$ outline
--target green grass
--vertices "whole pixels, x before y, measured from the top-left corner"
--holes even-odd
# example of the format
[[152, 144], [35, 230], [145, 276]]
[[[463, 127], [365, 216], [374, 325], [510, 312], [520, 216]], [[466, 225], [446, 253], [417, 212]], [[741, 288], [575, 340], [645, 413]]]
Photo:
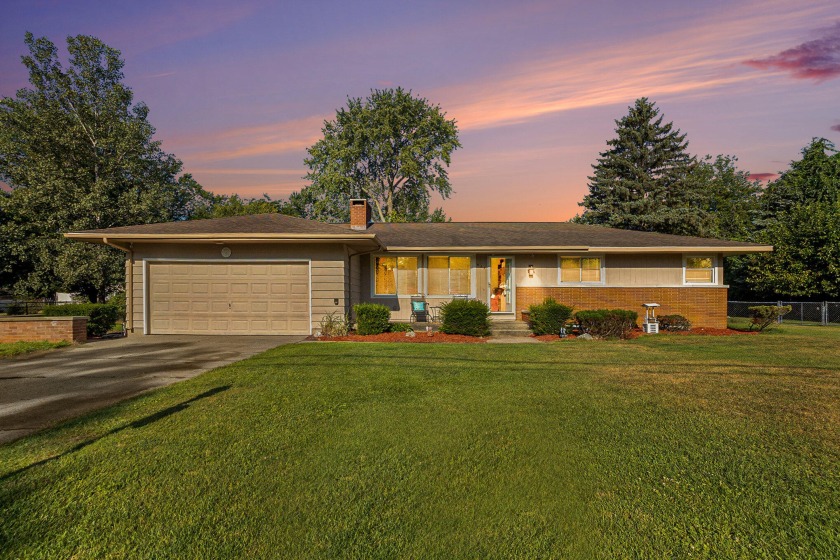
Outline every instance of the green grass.
[[69, 346], [71, 344], [67, 341], [54, 342], [40, 341], [35, 342], [26, 342], [0, 343], [0, 358], [12, 357], [37, 351], [46, 350]]
[[541, 345], [302, 344], [282, 347], [0, 448], [0, 556], [74, 558], [298, 558], [837, 558], [840, 551], [840, 329], [783, 327], [767, 334], [720, 337], [662, 335], [621, 342], [566, 341]]

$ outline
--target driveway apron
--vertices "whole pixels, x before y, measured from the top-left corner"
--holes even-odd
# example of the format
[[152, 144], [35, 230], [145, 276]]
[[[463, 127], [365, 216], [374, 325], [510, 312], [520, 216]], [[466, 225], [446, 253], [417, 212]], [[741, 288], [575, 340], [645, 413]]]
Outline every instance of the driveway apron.
[[274, 347], [303, 340], [304, 336], [223, 336], [149, 335], [98, 341], [40, 354], [0, 360], [0, 444], [5, 443], [91, 411], [102, 408], [152, 389], [193, 377], [213, 368], [241, 360]]

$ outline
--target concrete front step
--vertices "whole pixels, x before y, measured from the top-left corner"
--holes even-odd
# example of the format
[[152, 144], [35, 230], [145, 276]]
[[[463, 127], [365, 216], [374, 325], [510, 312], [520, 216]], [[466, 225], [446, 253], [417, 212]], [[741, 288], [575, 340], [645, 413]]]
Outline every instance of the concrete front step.
[[518, 321], [495, 321], [491, 323], [491, 335], [495, 337], [527, 337], [531, 335], [531, 331], [528, 327], [527, 323]]

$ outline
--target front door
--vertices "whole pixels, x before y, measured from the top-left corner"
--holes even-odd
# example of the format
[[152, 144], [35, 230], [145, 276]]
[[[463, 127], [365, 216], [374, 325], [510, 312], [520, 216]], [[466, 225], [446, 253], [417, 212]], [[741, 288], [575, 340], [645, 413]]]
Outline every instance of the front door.
[[513, 257], [490, 257], [489, 282], [489, 294], [490, 310], [494, 313], [514, 313], [513, 265]]

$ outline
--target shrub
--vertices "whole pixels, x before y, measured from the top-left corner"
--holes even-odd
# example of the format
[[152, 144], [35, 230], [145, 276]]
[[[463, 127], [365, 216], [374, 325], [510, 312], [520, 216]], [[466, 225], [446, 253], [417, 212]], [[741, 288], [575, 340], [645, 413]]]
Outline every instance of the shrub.
[[389, 328], [390, 332], [413, 332], [413, 329], [410, 323], [404, 323], [399, 322], [395, 323], [391, 323]]
[[459, 300], [451, 301], [442, 305], [440, 310], [441, 316], [441, 324], [440, 331], [449, 334], [458, 334], [472, 336], [487, 336], [490, 331], [490, 308], [482, 302], [477, 300]]
[[387, 306], [379, 304], [367, 303], [354, 305], [354, 312], [356, 316], [357, 326], [357, 333], [361, 335], [371, 335], [386, 332], [389, 328], [390, 315], [391, 311]]
[[557, 302], [552, 298], [546, 298], [542, 304], [537, 304], [529, 306], [529, 325], [531, 329], [536, 335], [552, 334], [559, 334], [572, 314], [572, 308]]
[[118, 317], [124, 321], [126, 317], [126, 292], [118, 292], [106, 300], [106, 304], [112, 305], [117, 308], [118, 312]]
[[89, 318], [87, 324], [87, 336], [98, 337], [105, 335], [116, 323], [119, 317], [119, 311], [116, 306], [108, 304], [82, 304], [52, 305], [43, 307], [43, 316], [86, 316]]
[[348, 317], [344, 314], [340, 314], [336, 311], [334, 311], [323, 317], [320, 322], [320, 331], [323, 336], [343, 336], [347, 335], [350, 329], [350, 325]]
[[659, 318], [660, 329], [666, 331], [687, 331], [690, 329], [691, 325], [689, 320], [683, 316], [678, 314], [674, 314], [672, 315], [664, 315]]
[[768, 306], [752, 306], [748, 308], [751, 322], [750, 329], [756, 327], [758, 331], [763, 331], [771, 325], [777, 322], [779, 318], [791, 312], [792, 306], [780, 306], [770, 305]]
[[13, 302], [7, 306], [6, 310], [6, 314], [10, 316], [17, 316], [25, 314], [25, 306], [18, 302]]
[[638, 314], [636, 311], [616, 309], [611, 310], [605, 309], [581, 311], [576, 313], [576, 319], [583, 332], [599, 338], [627, 338], [632, 330], [636, 325], [636, 321]]

